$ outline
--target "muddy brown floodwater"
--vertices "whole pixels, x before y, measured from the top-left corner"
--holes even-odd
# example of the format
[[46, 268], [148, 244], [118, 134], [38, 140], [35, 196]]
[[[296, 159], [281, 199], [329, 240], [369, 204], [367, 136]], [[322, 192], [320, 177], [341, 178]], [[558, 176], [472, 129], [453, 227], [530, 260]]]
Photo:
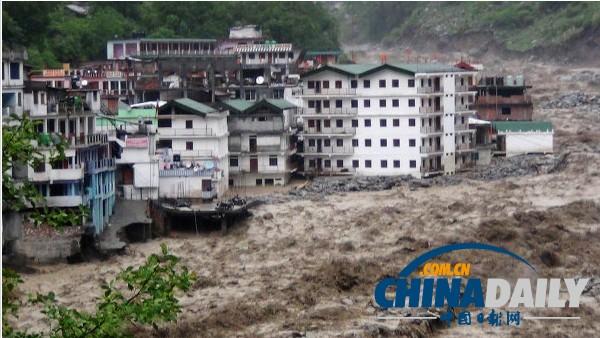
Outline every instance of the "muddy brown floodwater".
[[[101, 292], [99, 285], [115, 276], [119, 269], [142, 263], [150, 253], [159, 252], [161, 243], [166, 243], [199, 278], [192, 290], [179, 296], [184, 309], [176, 325], [163, 327], [157, 332], [136, 330], [135, 336], [202, 337], [305, 337], [453, 336], [593, 337], [599, 335], [600, 232], [600, 125], [599, 110], [583, 113], [577, 109], [543, 109], [543, 104], [564, 93], [579, 90], [598, 95], [597, 87], [571, 80], [581, 69], [534, 64], [506, 64], [504, 71], [526, 74], [536, 101], [535, 119], [551, 119], [556, 129], [555, 148], [557, 157], [569, 151], [566, 167], [559, 172], [506, 178], [489, 182], [464, 179], [457, 185], [412, 189], [408, 186], [397, 186], [387, 191], [345, 193], [280, 203], [264, 204], [253, 209], [251, 217], [232, 228], [227, 234], [182, 232], [144, 243], [131, 244], [124, 255], [112, 257], [107, 261], [67, 265], [35, 266], [37, 272], [23, 275], [22, 293], [54, 291], [61, 304], [92, 311]], [[594, 278], [595, 287], [583, 293], [580, 309], [525, 309], [530, 316], [580, 316], [581, 320], [559, 321], [522, 320], [520, 327], [460, 326], [454, 321], [450, 329], [436, 324], [419, 321], [379, 320], [377, 316], [393, 313], [419, 315], [416, 310], [385, 312], [373, 306], [373, 288], [380, 278], [394, 275], [417, 256], [432, 248], [456, 242], [482, 242], [500, 246], [520, 255], [536, 267], [539, 276], [550, 278]], [[522, 264], [508, 257], [487, 252], [468, 255], [462, 251], [443, 255], [443, 261], [471, 263], [471, 276], [514, 280], [518, 277], [537, 277]], [[26, 307], [21, 310], [17, 327], [35, 330], [46, 326], [38, 309]]]

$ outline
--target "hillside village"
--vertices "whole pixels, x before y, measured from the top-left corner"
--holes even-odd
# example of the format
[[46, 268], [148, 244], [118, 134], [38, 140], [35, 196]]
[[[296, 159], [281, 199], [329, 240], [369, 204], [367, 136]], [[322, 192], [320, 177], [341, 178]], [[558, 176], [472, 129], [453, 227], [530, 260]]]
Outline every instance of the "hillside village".
[[[553, 152], [553, 127], [549, 121], [534, 121], [532, 100], [527, 91], [531, 88], [520, 75], [488, 77], [479, 73], [485, 65], [471, 65], [463, 61], [451, 64], [388, 61], [384, 54], [377, 64], [339, 63], [340, 50], [299, 50], [291, 44], [265, 40], [259, 26], [231, 27], [228, 39], [152, 39], [136, 33], [132, 38], [106, 41], [106, 60], [63, 65], [62, 69], [35, 69], [27, 66], [27, 51], [3, 52], [3, 120], [11, 114], [26, 115], [39, 122], [37, 147], [48, 154], [54, 143], [62, 139], [69, 144], [64, 161], [14, 169], [13, 178], [33, 182], [49, 207], [72, 208], [85, 204], [91, 211], [81, 231], [94, 237], [101, 236], [110, 225], [119, 223], [114, 211], [120, 203], [136, 203], [143, 214], [149, 200], [161, 207], [168, 204], [173, 210], [223, 214], [219, 207], [231, 208], [228, 203], [215, 206], [215, 201], [228, 201], [230, 189], [255, 186], [286, 186], [292, 178], [311, 179], [318, 176], [384, 177], [409, 175], [418, 179], [449, 175], [491, 164], [491, 157]], [[3, 241], [13, 244], [14, 253], [39, 261], [61, 259], [73, 254], [72, 249], [54, 250], [36, 258], [38, 245], [28, 246], [19, 235], [3, 235]]]

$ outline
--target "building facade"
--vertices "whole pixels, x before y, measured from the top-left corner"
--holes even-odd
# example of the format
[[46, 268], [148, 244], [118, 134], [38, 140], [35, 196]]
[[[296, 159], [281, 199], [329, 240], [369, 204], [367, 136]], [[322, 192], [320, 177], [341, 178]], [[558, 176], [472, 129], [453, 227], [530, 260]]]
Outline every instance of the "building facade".
[[384, 63], [379, 65], [354, 64], [324, 66], [303, 75], [303, 88], [293, 94], [301, 98], [303, 107], [300, 111], [303, 128], [301, 135], [304, 172], [313, 174], [344, 173], [364, 175], [395, 175], [410, 174], [417, 177], [424, 177], [441, 174], [451, 174], [472, 164], [471, 154], [475, 147], [474, 130], [468, 128], [468, 118], [476, 113], [471, 107], [476, 92], [469, 90], [476, 72], [452, 66], [432, 64], [411, 64], [393, 65]]
[[22, 115], [23, 111], [24, 79], [25, 79], [24, 68], [24, 63], [28, 58], [27, 51], [10, 51], [2, 53], [2, 117], [12, 114]]
[[169, 101], [158, 109], [158, 132], [160, 139], [157, 145], [157, 153], [159, 157], [159, 197], [168, 198], [200, 198], [208, 200], [221, 197], [227, 190], [229, 177], [228, 166], [229, 157], [228, 150], [228, 136], [227, 121], [228, 111], [218, 111], [208, 106], [190, 99], [185, 98]]
[[229, 141], [229, 171], [230, 175], [229, 186], [284, 185], [288, 183], [291, 172], [296, 170], [297, 161], [294, 155], [296, 151], [296, 140], [295, 105], [283, 99], [264, 99], [255, 103], [243, 100], [228, 100], [221, 104], [231, 112], [228, 119]]
[[523, 75], [509, 76], [500, 77], [486, 77], [481, 79], [477, 86], [477, 97], [475, 105], [478, 118], [489, 121], [531, 121], [533, 116], [533, 104], [531, 96], [527, 94], [527, 89], [532, 87], [526, 85]]

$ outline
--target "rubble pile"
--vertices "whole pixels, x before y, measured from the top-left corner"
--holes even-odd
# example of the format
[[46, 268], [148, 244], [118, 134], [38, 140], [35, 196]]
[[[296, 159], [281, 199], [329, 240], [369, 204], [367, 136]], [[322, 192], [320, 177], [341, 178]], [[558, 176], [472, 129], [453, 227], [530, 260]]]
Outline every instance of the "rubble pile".
[[551, 109], [563, 109], [576, 108], [580, 111], [585, 112], [596, 112], [600, 111], [600, 95], [592, 95], [579, 91], [564, 95], [563, 95], [552, 101], [544, 105], [544, 108]]
[[515, 177], [529, 175], [535, 175], [551, 173], [559, 171], [564, 167], [568, 153], [561, 156], [557, 156], [553, 154], [543, 155], [523, 155], [511, 157], [501, 157], [493, 158], [489, 166], [478, 168], [466, 174], [467, 178], [475, 180], [496, 180], [508, 177]]

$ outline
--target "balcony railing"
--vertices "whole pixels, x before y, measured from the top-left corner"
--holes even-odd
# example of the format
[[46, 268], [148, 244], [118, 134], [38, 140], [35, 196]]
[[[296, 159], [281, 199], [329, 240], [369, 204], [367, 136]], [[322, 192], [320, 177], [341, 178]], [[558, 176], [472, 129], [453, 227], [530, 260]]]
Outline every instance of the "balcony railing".
[[470, 109], [469, 105], [465, 104], [457, 104], [455, 107], [455, 112], [460, 112], [472, 110], [473, 109]]
[[299, 111], [301, 115], [356, 115], [358, 112], [358, 108], [305, 108]]
[[422, 94], [440, 93], [444, 91], [443, 87], [439, 86], [441, 87], [417, 87], [417, 93]]
[[211, 177], [214, 172], [214, 169], [197, 169], [189, 168], [191, 169], [183, 168], [176, 168], [174, 169], [165, 169], [159, 170], [159, 177]]
[[467, 151], [474, 150], [475, 148], [475, 144], [473, 143], [457, 143], [456, 146], [455, 145], [457, 151]]
[[455, 87], [455, 91], [458, 92], [467, 92], [469, 91], [469, 87], [466, 85], [456, 85]]
[[532, 101], [531, 96], [527, 95], [515, 95], [508, 97], [489, 95], [487, 96], [478, 96], [476, 104], [479, 106], [486, 106], [500, 104], [525, 105], [531, 105]]
[[444, 153], [444, 147], [442, 146], [422, 146], [420, 148], [420, 152], [423, 154]]
[[288, 151], [285, 149], [283, 149], [281, 145], [262, 145], [251, 147], [244, 147], [243, 149], [241, 145], [229, 145], [228, 149], [229, 149], [230, 152], [249, 153], [266, 152], [275, 152]]
[[217, 136], [216, 132], [211, 128], [185, 128], [187, 129], [181, 128], [169, 128], [159, 127], [158, 130], [161, 136], [176, 137], [199, 136]]
[[443, 133], [441, 126], [422, 126], [420, 130], [422, 134], [428, 134]]
[[309, 127], [304, 130], [303, 134], [320, 134], [325, 135], [330, 134], [349, 135], [353, 135], [357, 132], [355, 127], [329, 127], [325, 128], [325, 127], [320, 128], [314, 127]]
[[71, 135], [67, 136], [67, 140], [70, 146], [77, 147], [95, 145], [106, 143], [108, 142], [108, 133], [93, 133], [95, 134], [79, 135], [80, 136], [75, 135]]
[[52, 207], [76, 207], [84, 203], [84, 198], [81, 196], [50, 196], [45, 198], [47, 206]]
[[310, 168], [306, 171], [318, 173], [320, 175], [337, 175], [352, 174], [356, 173], [356, 168], [351, 168], [353, 167], [347, 168], [327, 167], [323, 167], [319, 168], [313, 167], [314, 168]]
[[303, 89], [301, 95], [326, 95], [330, 96], [343, 95], [355, 95], [356, 93], [356, 89], [354, 88], [330, 88], [322, 89], [324, 88], [318, 89], [311, 88], [309, 89]]
[[202, 191], [202, 199], [211, 199], [216, 197], [217, 196], [217, 192], [216, 189], [212, 189], [214, 190], [206, 191]]
[[426, 166], [421, 168], [421, 173], [424, 174], [444, 173], [444, 166], [434, 166], [432, 167]]
[[455, 131], [459, 132], [460, 131], [464, 131], [475, 132], [475, 129], [470, 129], [468, 124], [459, 124], [455, 125]]
[[87, 173], [94, 173], [107, 170], [111, 170], [116, 168], [116, 162], [114, 158], [108, 158], [104, 159], [91, 161], [87, 161], [85, 165], [85, 169]]
[[304, 154], [330, 154], [349, 155], [354, 153], [354, 147], [350, 146], [340, 147], [331, 147], [333, 146], [325, 147], [319, 147], [315, 146], [311, 147], [310, 146], [305, 148]]
[[419, 108], [419, 113], [424, 114], [432, 114], [443, 113], [444, 111], [443, 107], [437, 107], [437, 108], [434, 106], [422, 106], [420, 107]]

